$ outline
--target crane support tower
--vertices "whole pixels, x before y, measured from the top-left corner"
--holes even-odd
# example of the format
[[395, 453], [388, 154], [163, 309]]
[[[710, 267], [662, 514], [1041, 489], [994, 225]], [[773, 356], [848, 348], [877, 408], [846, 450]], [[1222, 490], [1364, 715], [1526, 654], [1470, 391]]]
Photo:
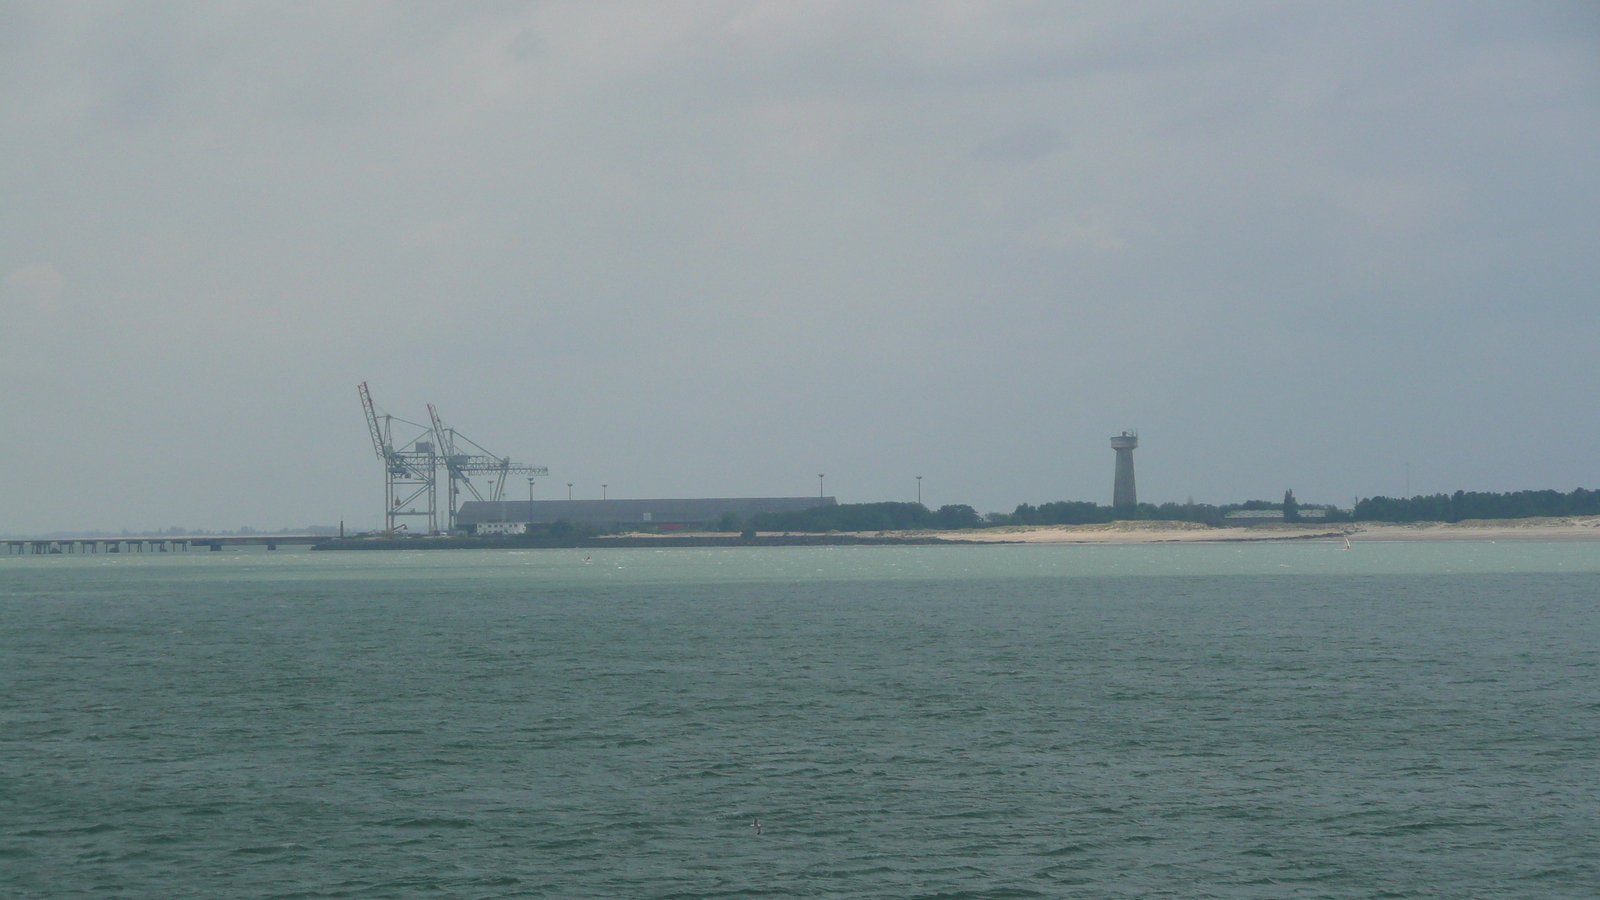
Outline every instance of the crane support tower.
[[1137, 505], [1137, 500], [1133, 456], [1133, 451], [1138, 445], [1138, 433], [1125, 431], [1119, 435], [1111, 438], [1110, 443], [1116, 454], [1116, 461], [1113, 500], [1113, 507], [1129, 507]]
[[376, 455], [385, 466], [385, 530], [391, 532], [403, 527], [412, 532], [407, 520], [425, 520], [427, 534], [438, 530], [436, 478], [438, 458], [431, 428], [386, 414], [379, 414], [371, 398], [367, 385], [364, 381], [358, 389]]
[[[443, 424], [434, 405], [427, 404], [432, 432], [447, 474], [446, 514], [449, 531], [455, 531], [458, 500], [464, 489], [474, 500], [498, 502], [504, 499], [506, 479], [511, 474], [525, 475], [530, 479], [549, 475], [547, 467], [513, 463], [509, 457], [498, 457], [456, 430]], [[473, 477], [483, 476], [486, 480], [483, 491], [474, 483]]]

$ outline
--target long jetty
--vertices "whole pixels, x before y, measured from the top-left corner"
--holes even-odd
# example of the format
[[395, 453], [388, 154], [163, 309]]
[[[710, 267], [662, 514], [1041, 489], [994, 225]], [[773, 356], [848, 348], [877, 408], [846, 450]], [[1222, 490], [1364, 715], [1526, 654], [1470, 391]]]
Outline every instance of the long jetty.
[[280, 546], [297, 545], [316, 545], [336, 538], [331, 535], [280, 534], [256, 534], [252, 535], [96, 537], [73, 538], [0, 538], [0, 555], [96, 554], [101, 553], [179, 553], [199, 551], [221, 551], [227, 547], [250, 546], [265, 546], [267, 550], [277, 550]]

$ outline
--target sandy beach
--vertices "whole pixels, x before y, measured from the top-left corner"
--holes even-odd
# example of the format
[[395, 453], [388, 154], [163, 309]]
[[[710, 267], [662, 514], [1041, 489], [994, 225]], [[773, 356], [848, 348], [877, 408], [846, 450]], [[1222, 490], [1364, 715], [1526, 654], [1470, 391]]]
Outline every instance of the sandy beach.
[[1244, 527], [1215, 528], [1196, 523], [1169, 521], [1136, 521], [1074, 526], [1015, 526], [959, 531], [912, 531], [872, 533], [887, 537], [928, 537], [969, 542], [1069, 543], [1238, 542], [1299, 540], [1402, 541], [1549, 540], [1553, 541], [1600, 540], [1600, 516], [1495, 520], [1467, 520], [1457, 523], [1381, 523], [1273, 524]]

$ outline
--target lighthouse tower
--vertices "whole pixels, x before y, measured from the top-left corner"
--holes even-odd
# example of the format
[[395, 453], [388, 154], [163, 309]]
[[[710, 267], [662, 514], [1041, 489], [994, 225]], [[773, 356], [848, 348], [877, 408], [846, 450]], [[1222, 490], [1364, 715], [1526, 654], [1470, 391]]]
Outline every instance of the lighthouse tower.
[[1125, 431], [1118, 436], [1114, 436], [1109, 440], [1116, 453], [1116, 462], [1113, 501], [1114, 507], [1134, 506], [1137, 502], [1133, 457], [1132, 452], [1138, 445], [1138, 433]]

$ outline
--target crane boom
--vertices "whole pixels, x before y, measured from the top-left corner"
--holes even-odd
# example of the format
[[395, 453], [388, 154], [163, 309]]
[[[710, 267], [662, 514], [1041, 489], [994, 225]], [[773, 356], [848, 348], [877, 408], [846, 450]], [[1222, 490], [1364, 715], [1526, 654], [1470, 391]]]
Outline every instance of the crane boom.
[[362, 382], [358, 387], [359, 394], [369, 427], [369, 430], [377, 457], [387, 461], [390, 452], [377, 421], [377, 415], [366, 382]]
[[434, 405], [430, 403], [427, 407], [438, 453], [442, 456], [449, 457], [453, 452], [448, 436]]

